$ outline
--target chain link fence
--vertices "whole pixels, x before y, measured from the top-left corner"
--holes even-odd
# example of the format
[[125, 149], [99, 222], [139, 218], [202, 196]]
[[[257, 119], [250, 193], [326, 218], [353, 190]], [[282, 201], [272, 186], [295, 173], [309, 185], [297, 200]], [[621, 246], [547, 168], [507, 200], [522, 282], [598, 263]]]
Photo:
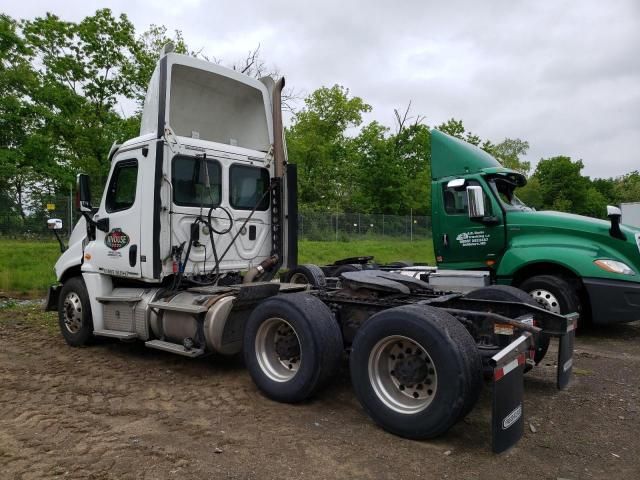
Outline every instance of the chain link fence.
[[299, 239], [322, 241], [342, 241], [367, 238], [382, 238], [386, 237], [403, 240], [415, 240], [431, 238], [431, 217], [427, 216], [348, 213], [304, 213], [299, 215]]
[[26, 211], [24, 216], [16, 212], [15, 209], [8, 209], [4, 206], [0, 204], [0, 239], [4, 238], [11, 239], [54, 239], [53, 234], [48, 230], [47, 223], [47, 219], [56, 218], [63, 220], [63, 228], [59, 233], [62, 238], [68, 238], [72, 229], [78, 218], [74, 204], [74, 199], [68, 196], [61, 196], [50, 199], [47, 203], [42, 205], [35, 211]]
[[[403, 240], [416, 240], [431, 238], [431, 217], [426, 216], [347, 213], [300, 213], [298, 221], [300, 239], [319, 241], [344, 241], [368, 238], [391, 238]], [[54, 239], [47, 227], [47, 218], [58, 218], [63, 220], [63, 229], [59, 232], [62, 238], [68, 237], [73, 226], [78, 219], [74, 204], [74, 199], [68, 196], [53, 199], [36, 212], [28, 212], [24, 217], [13, 210], [4, 210], [0, 204], [0, 238], [23, 239]]]

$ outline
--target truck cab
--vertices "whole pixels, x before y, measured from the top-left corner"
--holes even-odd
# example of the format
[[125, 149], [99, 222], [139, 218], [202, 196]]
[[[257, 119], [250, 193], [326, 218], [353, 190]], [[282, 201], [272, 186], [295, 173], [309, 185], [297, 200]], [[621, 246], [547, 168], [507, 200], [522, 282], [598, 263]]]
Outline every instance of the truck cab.
[[640, 320], [640, 229], [621, 223], [621, 211], [615, 207], [608, 207], [609, 221], [554, 211], [535, 211], [517, 198], [517, 188], [526, 185], [526, 179], [521, 173], [505, 168], [493, 157], [479, 148], [436, 130], [431, 130], [433, 243], [438, 266], [447, 269], [470, 270], [489, 270], [495, 283], [516, 286], [528, 292], [544, 307], [557, 313], [578, 311], [597, 325]]
[[[183, 283], [188, 286], [242, 283], [243, 278], [270, 280], [280, 268], [296, 263], [296, 230], [295, 165], [287, 165], [281, 117], [280, 94], [285, 79], [276, 82], [270, 77], [257, 79], [203, 60], [177, 54], [169, 44], [163, 50], [149, 84], [143, 108], [139, 136], [113, 147], [109, 154], [110, 170], [99, 205], [92, 205], [88, 176], [78, 175], [79, 208], [83, 216], [73, 230], [69, 246], [56, 262], [55, 269], [59, 284], [50, 289], [48, 307], [55, 309], [68, 279], [81, 278], [91, 303], [93, 328], [98, 332], [117, 330], [109, 326], [110, 300], [116, 290], [127, 298], [126, 289], [154, 289], [156, 296], [164, 288], [178, 288]], [[74, 303], [66, 301], [71, 312]]]

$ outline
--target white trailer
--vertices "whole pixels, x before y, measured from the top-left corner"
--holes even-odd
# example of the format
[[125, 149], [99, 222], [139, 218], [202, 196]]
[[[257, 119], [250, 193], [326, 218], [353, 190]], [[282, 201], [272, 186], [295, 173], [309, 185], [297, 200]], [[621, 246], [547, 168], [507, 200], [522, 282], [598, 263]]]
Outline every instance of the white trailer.
[[639, 228], [640, 228], [640, 202], [630, 202], [628, 203], [621, 203], [620, 207], [622, 214], [621, 222], [624, 224]]
[[[96, 336], [143, 342], [145, 346], [189, 357], [242, 353], [253, 380], [268, 397], [285, 403], [306, 400], [334, 377], [345, 352], [349, 352], [354, 392], [370, 416], [388, 431], [410, 438], [430, 438], [443, 434], [473, 408], [482, 386], [483, 369], [493, 378], [493, 449], [499, 453], [518, 441], [523, 432], [522, 395], [524, 369], [543, 359], [551, 335], [560, 338], [557, 385], [564, 389], [570, 377], [576, 315], [558, 315], [538, 307], [527, 294], [511, 287], [489, 286], [461, 295], [441, 292], [419, 279], [380, 270], [343, 273], [340, 279], [328, 279], [317, 265], [297, 265], [297, 206], [295, 165], [287, 162], [283, 133], [280, 95], [285, 80], [255, 79], [212, 63], [174, 53], [166, 46], [152, 76], [146, 97], [139, 136], [113, 148], [109, 155], [111, 169], [100, 204], [92, 207], [87, 175], [78, 175], [79, 209], [83, 217], [74, 228], [69, 245], [54, 266], [58, 283], [50, 288], [46, 308], [58, 311], [61, 333], [70, 346], [87, 345]], [[289, 283], [273, 281], [282, 267], [303, 272]], [[49, 220], [52, 231], [62, 228], [58, 219]]]

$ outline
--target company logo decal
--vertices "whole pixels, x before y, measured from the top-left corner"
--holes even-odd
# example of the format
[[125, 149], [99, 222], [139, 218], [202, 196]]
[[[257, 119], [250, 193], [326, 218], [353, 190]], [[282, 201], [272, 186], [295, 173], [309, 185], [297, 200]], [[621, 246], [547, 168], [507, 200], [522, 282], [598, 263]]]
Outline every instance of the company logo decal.
[[129, 244], [129, 236], [125, 233], [119, 228], [113, 228], [105, 237], [105, 245], [113, 251], [118, 250], [124, 247]]
[[515, 424], [517, 420], [521, 418], [522, 414], [522, 404], [519, 404], [516, 408], [503, 419], [502, 424], [502, 429], [505, 430]]
[[490, 236], [491, 235], [483, 231], [473, 231], [469, 232], [464, 232], [457, 235], [456, 239], [463, 247], [484, 246], [488, 243]]

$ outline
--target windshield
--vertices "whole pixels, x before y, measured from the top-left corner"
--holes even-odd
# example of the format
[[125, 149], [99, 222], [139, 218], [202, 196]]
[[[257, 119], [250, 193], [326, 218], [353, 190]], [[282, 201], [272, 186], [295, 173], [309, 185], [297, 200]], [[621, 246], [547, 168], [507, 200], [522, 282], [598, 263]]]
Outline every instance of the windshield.
[[504, 208], [508, 210], [529, 211], [533, 211], [534, 209], [526, 205], [514, 194], [517, 187], [517, 184], [509, 179], [504, 177], [493, 177], [488, 179], [490, 186], [504, 207]]

